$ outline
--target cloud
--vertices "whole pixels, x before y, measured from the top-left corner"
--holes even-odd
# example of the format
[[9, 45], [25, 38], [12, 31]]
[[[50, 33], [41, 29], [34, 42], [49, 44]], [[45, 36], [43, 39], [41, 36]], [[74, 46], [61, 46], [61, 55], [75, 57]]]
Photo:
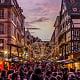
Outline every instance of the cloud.
[[[31, 16], [32, 17], [32, 19], [30, 18], [30, 19], [28, 19], [30, 17], [26, 18], [26, 20], [30, 20], [30, 21], [35, 19], [35, 15], [36, 17], [40, 17], [40, 16], [42, 17], [44, 16], [51, 19], [54, 15], [58, 13], [59, 9], [58, 5], [60, 4], [60, 0], [56, 0], [56, 1], [55, 0], [25, 0], [23, 1], [23, 0], [18, 0], [22, 6], [22, 7], [24, 7], [24, 11], [23, 12], [24, 12], [24, 14], [27, 17], [27, 16]], [[25, 7], [25, 6], [27, 6]], [[27, 4], [27, 5], [26, 5]], [[33, 18], [34, 18], [34, 19]], [[31, 19], [31, 20], [30, 19]]]
[[[26, 25], [28, 28], [37, 28], [37, 27], [41, 29], [42, 30], [36, 31], [35, 30], [34, 36], [36, 36], [36, 35], [40, 37], [40, 38], [45, 40], [46, 38], [46, 40], [49, 39], [52, 31], [51, 27], [53, 24], [57, 15], [58, 15], [60, 9], [58, 8], [60, 8], [60, 4], [61, 0], [18, 0], [21, 7], [22, 7], [24, 14], [26, 18], [25, 22], [26, 21], [27, 22]], [[51, 24], [48, 23], [51, 22]], [[46, 30], [45, 27], [44, 26], [46, 26]], [[47, 37], [48, 35], [49, 37]]]
[[59, 12], [59, 7], [58, 6], [59, 2], [57, 3], [54, 2], [54, 0], [45, 0], [47, 1], [43, 0], [39, 1], [41, 0], [33, 0], [33, 3], [35, 3], [35, 7], [34, 7], [28, 11], [30, 11], [30, 14], [31, 12], [34, 17], [34, 15], [39, 16], [48, 16], [49, 18], [49, 15], [51, 19], [51, 16], [55, 16], [53, 15], [57, 13], [58, 10]]
[[42, 17], [37, 20], [35, 21], [37, 22], [41, 22], [49, 20], [49, 18], [43, 17]]
[[40, 22], [48, 21], [49, 19], [50, 18], [42, 17], [41, 18], [31, 21], [32, 22], [27, 22], [27, 24], [30, 24]]
[[43, 11], [42, 7], [38, 7], [28, 10], [31, 12], [35, 12], [33, 13], [37, 12], [39, 13], [39, 12]]

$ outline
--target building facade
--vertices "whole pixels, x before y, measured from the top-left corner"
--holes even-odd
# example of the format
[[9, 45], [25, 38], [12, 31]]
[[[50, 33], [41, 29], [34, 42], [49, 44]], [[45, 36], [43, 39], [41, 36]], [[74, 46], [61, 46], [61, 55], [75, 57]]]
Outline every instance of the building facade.
[[[59, 56], [58, 56], [60, 60], [65, 60], [64, 64], [65, 63], [69, 65], [66, 65], [71, 68], [75, 68], [80, 69], [80, 5], [79, 7], [80, 3], [80, 0], [62, 0], [61, 8], [60, 13], [60, 14], [55, 22], [55, 26], [54, 24], [55, 28], [55, 46], [58, 44], [58, 52]], [[57, 40], [56, 38], [57, 36]], [[57, 41], [57, 44], [56, 43]]]
[[0, 0], [0, 54], [4, 57], [9, 57], [7, 58], [14, 57], [16, 56], [17, 57], [21, 57], [23, 53], [23, 50], [22, 49], [24, 45], [24, 20], [25, 18], [23, 14], [22, 15], [23, 10], [19, 6], [17, 2], [17, 0]]

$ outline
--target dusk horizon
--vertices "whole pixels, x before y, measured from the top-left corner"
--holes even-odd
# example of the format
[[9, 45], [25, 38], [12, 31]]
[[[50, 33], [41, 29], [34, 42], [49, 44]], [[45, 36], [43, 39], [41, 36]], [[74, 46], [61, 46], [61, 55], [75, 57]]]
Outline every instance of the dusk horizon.
[[32, 35], [36, 37], [38, 37], [44, 41], [50, 41], [51, 37], [53, 33], [54, 27], [54, 23], [56, 18], [59, 14], [60, 8], [61, 0], [55, 0], [57, 1], [53, 0], [23, 0], [25, 1], [21, 0], [16, 0], [20, 3], [19, 4], [23, 10], [23, 13], [26, 18], [25, 21], [27, 24], [26, 23], [25, 27], [30, 27], [41, 28], [38, 30], [30, 30], [31, 34]]

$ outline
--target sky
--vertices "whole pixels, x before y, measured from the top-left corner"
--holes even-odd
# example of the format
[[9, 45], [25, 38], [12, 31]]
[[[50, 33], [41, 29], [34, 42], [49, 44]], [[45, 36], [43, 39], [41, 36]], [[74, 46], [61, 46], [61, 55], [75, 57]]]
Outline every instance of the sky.
[[17, 0], [20, 6], [23, 10], [23, 13], [26, 18], [25, 21], [25, 26], [29, 28], [38, 28], [35, 30], [30, 30], [31, 34], [36, 37], [38, 37], [44, 41], [50, 40], [53, 32], [54, 31], [54, 27], [53, 26], [56, 18], [59, 14], [60, 8], [61, 0]]

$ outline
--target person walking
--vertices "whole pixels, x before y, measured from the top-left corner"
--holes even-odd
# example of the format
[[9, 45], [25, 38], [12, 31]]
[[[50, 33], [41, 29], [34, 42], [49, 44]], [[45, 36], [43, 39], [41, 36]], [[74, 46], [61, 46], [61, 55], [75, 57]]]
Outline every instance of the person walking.
[[40, 68], [36, 68], [30, 77], [30, 80], [43, 80], [43, 78], [41, 74], [41, 69]]

